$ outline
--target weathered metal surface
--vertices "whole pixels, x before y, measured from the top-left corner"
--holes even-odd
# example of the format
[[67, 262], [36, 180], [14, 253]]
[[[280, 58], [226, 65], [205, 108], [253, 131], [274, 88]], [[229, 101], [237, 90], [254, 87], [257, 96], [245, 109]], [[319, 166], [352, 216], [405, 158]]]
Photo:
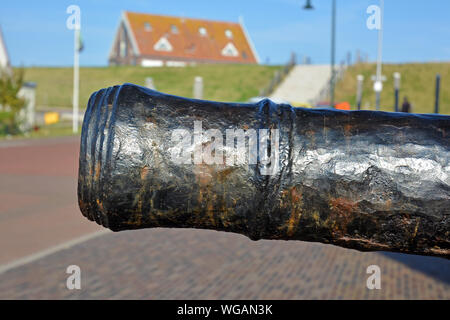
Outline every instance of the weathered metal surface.
[[[253, 105], [210, 102], [171, 96], [133, 85], [128, 84], [101, 90], [93, 94], [89, 102], [82, 129], [78, 193], [80, 208], [84, 216], [114, 231], [158, 227], [199, 228], [240, 233], [254, 240], [269, 239], [314, 241], [367, 251], [380, 250], [450, 257], [449, 225], [450, 207], [450, 116], [418, 115], [363, 111], [352, 112], [327, 110], [295, 109], [266, 100]], [[173, 130], [183, 128], [193, 133], [194, 121], [202, 121], [203, 130], [217, 129], [225, 135], [225, 129], [279, 129], [279, 170], [272, 175], [261, 175], [261, 165], [246, 163], [232, 166], [226, 164], [179, 164], [173, 161]], [[209, 144], [203, 140], [203, 148]]]

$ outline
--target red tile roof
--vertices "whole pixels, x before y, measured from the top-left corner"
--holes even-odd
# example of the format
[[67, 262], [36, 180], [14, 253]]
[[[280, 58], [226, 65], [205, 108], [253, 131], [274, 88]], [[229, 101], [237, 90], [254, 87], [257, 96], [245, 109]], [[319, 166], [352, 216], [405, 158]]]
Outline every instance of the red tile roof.
[[[179, 60], [194, 60], [243, 63], [257, 63], [257, 56], [243, 27], [240, 23], [225, 22], [158, 15], [129, 12], [124, 12], [124, 16], [131, 32], [140, 55], [145, 56], [171, 58]], [[154, 48], [155, 44], [164, 36], [172, 46], [172, 51], [159, 51]], [[223, 56], [222, 51], [230, 42], [237, 50], [238, 56]], [[199, 28], [206, 30], [206, 34], [202, 35]]]

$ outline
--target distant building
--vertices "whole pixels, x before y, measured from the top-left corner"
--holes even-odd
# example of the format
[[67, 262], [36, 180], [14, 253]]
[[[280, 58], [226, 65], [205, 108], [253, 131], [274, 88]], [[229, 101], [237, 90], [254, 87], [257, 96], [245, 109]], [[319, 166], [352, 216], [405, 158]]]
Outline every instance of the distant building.
[[190, 63], [228, 63], [257, 64], [259, 59], [241, 19], [239, 23], [195, 19], [129, 12], [124, 11], [122, 14], [109, 55], [109, 65], [138, 65], [150, 67], [167, 66], [183, 66]]
[[0, 29], [0, 69], [10, 69], [10, 63], [8, 54], [4, 40], [1, 28]]

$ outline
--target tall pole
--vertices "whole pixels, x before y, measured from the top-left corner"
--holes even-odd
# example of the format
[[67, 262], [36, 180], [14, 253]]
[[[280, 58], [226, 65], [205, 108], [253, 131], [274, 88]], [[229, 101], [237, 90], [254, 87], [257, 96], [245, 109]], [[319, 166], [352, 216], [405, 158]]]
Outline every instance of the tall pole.
[[436, 84], [435, 101], [435, 113], [438, 114], [439, 112], [439, 108], [440, 90], [440, 86], [441, 78], [440, 74], [437, 74], [436, 77]]
[[376, 110], [380, 110], [380, 97], [382, 89], [382, 53], [383, 35], [383, 31], [384, 23], [383, 25], [384, 15], [384, 0], [380, 0], [380, 28], [378, 31], [378, 42], [377, 65], [377, 69], [376, 78], [377, 86], [375, 86], [379, 89], [374, 91], [376, 91]]
[[78, 133], [78, 127], [79, 119], [78, 121], [79, 111], [79, 47], [80, 43], [79, 39], [80, 35], [80, 30], [79, 26], [74, 29], [74, 69], [73, 76], [74, 74], [73, 81], [73, 133]]
[[336, 0], [332, 0], [332, 19], [331, 34], [332, 32], [331, 39], [331, 69], [330, 90], [330, 105], [333, 109], [334, 108], [335, 92], [335, 61], [336, 41], [335, 36], [336, 30]]
[[396, 72], [394, 74], [394, 78], [395, 102], [394, 110], [395, 112], [399, 112], [399, 99], [400, 81], [401, 77], [400, 73]]
[[[330, 104], [331, 107], [334, 108], [335, 100], [335, 80], [336, 76], [335, 67], [336, 43], [336, 0], [332, 0], [332, 10], [331, 33], [331, 74], [329, 86]], [[305, 10], [312, 10], [313, 8], [310, 0], [307, 0], [306, 4], [304, 7]]]
[[361, 110], [362, 98], [363, 90], [363, 86], [364, 76], [362, 75], [358, 75], [357, 78], [357, 110]]

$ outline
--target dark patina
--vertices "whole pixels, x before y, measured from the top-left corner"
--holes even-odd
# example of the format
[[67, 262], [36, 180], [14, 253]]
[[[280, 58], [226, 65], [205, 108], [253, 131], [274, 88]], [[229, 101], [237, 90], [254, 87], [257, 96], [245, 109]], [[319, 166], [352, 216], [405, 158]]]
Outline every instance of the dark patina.
[[[317, 110], [297, 108], [264, 100], [256, 104], [221, 103], [188, 99], [169, 95], [129, 84], [100, 90], [91, 96], [83, 123], [81, 142], [78, 193], [79, 205], [84, 216], [114, 231], [158, 227], [210, 229], [244, 234], [254, 240], [265, 239], [316, 241], [366, 251], [379, 250], [438, 256], [450, 258], [450, 225], [450, 116], [424, 115], [362, 111]], [[259, 164], [247, 163], [231, 166], [225, 164], [176, 164], [170, 155], [173, 150], [172, 132], [176, 129], [193, 130], [194, 121], [202, 121], [203, 130], [216, 129], [225, 134], [225, 129], [279, 129], [279, 169], [274, 175], [262, 175]]]

